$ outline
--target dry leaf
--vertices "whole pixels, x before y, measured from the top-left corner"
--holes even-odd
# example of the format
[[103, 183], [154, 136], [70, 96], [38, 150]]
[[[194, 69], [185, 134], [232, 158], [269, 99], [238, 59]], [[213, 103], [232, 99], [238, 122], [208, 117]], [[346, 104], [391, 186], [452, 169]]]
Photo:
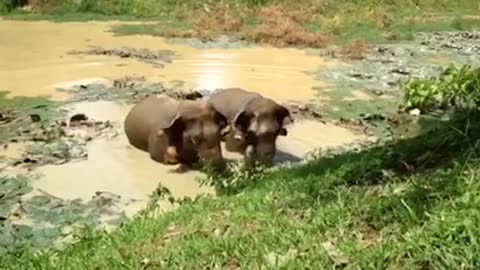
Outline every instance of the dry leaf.
[[333, 261], [336, 265], [345, 265], [350, 264], [351, 260], [348, 256], [344, 254], [334, 245], [330, 242], [324, 242], [323, 244], [322, 242], [323, 249], [324, 248], [329, 256]]
[[299, 252], [295, 249], [289, 249], [286, 254], [281, 255], [274, 252], [271, 252], [266, 255], [265, 258], [266, 261], [269, 266], [278, 268], [281, 267], [294, 258], [295, 258], [298, 253]]

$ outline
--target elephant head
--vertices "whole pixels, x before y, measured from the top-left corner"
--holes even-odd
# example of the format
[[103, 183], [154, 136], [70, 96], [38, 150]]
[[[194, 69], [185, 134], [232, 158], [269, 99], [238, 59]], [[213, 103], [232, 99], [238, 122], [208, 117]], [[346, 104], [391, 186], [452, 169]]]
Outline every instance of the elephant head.
[[221, 132], [227, 125], [227, 121], [224, 115], [219, 112], [210, 104], [205, 101], [197, 100], [188, 100], [180, 101], [165, 95], [153, 95], [147, 97], [132, 108], [126, 117], [124, 123], [125, 133], [131, 145], [150, 154], [151, 159], [164, 164], [179, 164], [192, 165], [200, 160], [223, 165], [223, 158], [220, 146]]
[[194, 101], [186, 100], [181, 102], [173, 119], [166, 128], [158, 129], [156, 133], [157, 138], [165, 138], [167, 147], [163, 152], [163, 158], [168, 163], [178, 163], [191, 164], [200, 160], [217, 165], [223, 162], [223, 158], [220, 143], [222, 130], [226, 128], [227, 124], [227, 119], [210, 105], [204, 101]]
[[234, 140], [245, 142], [245, 157], [247, 161], [256, 160], [266, 164], [272, 164], [276, 151], [276, 140], [278, 136], [287, 136], [286, 126], [294, 121], [288, 109], [283, 106], [278, 104], [271, 99], [259, 96], [249, 101], [242, 110], [240, 110], [233, 120], [233, 128], [231, 131]]

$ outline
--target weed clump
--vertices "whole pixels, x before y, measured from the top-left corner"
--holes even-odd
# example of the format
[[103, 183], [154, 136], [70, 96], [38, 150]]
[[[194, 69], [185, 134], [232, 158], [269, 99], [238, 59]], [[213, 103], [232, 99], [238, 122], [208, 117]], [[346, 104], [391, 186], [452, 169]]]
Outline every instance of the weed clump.
[[198, 18], [194, 20], [193, 25], [193, 30], [198, 37], [206, 38], [221, 34], [238, 32], [242, 29], [244, 22], [242, 17], [238, 13], [234, 12], [225, 5], [218, 5], [212, 8], [214, 9], [209, 9], [202, 13]]
[[10, 0], [0, 0], [0, 14], [9, 12], [13, 7], [12, 5], [12, 1]]
[[480, 68], [473, 68], [467, 65], [459, 67], [453, 64], [449, 66], [437, 77], [425, 79], [413, 78], [409, 79], [404, 85], [406, 105], [409, 108], [416, 108], [423, 111], [444, 110], [450, 109], [468, 111], [477, 111], [480, 104]]
[[260, 10], [259, 15], [261, 22], [260, 26], [252, 32], [244, 35], [247, 40], [251, 40], [260, 43], [266, 43], [281, 47], [294, 45], [318, 48], [324, 48], [332, 42], [333, 38], [330, 34], [325, 34], [308, 32], [303, 26], [303, 24], [308, 16], [308, 12], [304, 10], [292, 11], [281, 5], [272, 5], [264, 7]]
[[254, 164], [254, 166], [246, 166], [244, 164], [234, 163], [228, 165], [223, 171], [216, 170], [210, 166], [204, 166], [203, 170], [206, 176], [197, 180], [203, 185], [212, 185], [220, 195], [229, 195], [237, 193], [249, 186], [252, 186], [256, 183], [260, 182], [268, 170], [268, 168], [259, 164]]
[[355, 39], [341, 48], [340, 54], [344, 57], [349, 59], [358, 60], [364, 59], [369, 50], [369, 46], [368, 42], [364, 39]]

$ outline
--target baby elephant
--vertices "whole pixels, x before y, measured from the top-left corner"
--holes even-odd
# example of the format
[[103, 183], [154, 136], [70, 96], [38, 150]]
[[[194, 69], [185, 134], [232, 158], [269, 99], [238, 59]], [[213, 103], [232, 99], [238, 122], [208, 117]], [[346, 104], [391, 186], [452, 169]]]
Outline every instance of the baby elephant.
[[215, 166], [224, 165], [220, 144], [221, 138], [221, 132], [227, 125], [227, 121], [224, 115], [215, 110], [213, 106], [204, 101], [183, 100], [179, 101], [165, 95], [152, 95], [135, 105], [127, 115], [124, 124], [125, 133], [131, 145], [150, 154], [151, 159], [164, 164], [181, 164], [190, 166], [201, 160], [211, 163]]
[[278, 136], [286, 136], [287, 132], [285, 126], [293, 122], [293, 120], [288, 109], [276, 103], [276, 102], [257, 93], [251, 92], [236, 88], [225, 89], [211, 96], [210, 103], [221, 113], [226, 116], [229, 122], [230, 129], [228, 133], [225, 137], [226, 149], [232, 152], [238, 152], [244, 154], [246, 163], [249, 164], [253, 161], [258, 161], [266, 165], [271, 165], [276, 152], [276, 140]]

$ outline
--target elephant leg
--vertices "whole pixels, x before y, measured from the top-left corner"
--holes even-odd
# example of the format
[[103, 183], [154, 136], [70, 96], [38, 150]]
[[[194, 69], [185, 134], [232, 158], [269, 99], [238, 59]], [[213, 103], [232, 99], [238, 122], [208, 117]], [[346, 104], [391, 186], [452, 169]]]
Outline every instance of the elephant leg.
[[246, 167], [253, 167], [251, 166], [255, 165], [255, 147], [252, 145], [247, 145], [244, 152], [244, 163]]

